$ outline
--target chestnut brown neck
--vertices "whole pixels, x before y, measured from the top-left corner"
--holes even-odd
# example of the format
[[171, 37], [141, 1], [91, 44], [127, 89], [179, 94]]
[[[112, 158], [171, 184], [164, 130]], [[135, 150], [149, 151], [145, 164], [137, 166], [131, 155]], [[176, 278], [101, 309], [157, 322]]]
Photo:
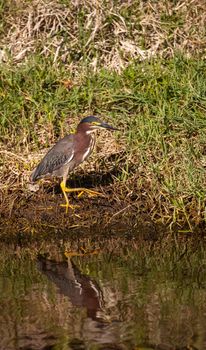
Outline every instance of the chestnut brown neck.
[[92, 130], [89, 123], [80, 123], [77, 127], [77, 133], [80, 133], [87, 134], [87, 131]]

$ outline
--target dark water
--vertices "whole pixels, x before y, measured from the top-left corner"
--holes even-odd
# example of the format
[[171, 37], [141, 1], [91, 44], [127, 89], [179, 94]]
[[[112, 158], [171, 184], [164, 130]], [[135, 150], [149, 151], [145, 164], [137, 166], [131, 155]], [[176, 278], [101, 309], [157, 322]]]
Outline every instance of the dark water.
[[16, 247], [1, 246], [0, 269], [0, 350], [27, 349], [52, 349], [56, 350], [77, 349], [132, 349], [137, 350], [162, 349], [206, 349], [206, 257], [204, 245], [190, 245], [181, 242], [173, 246], [169, 244], [155, 244], [112, 240], [103, 242], [100, 253], [65, 258], [63, 251], [67, 248], [65, 244], [58, 248], [56, 244], [40, 246]]

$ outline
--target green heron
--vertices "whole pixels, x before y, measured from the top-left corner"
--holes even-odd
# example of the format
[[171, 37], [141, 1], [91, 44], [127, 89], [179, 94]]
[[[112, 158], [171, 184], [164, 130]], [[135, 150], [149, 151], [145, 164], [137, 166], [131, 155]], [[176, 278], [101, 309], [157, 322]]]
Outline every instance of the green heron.
[[113, 127], [102, 121], [98, 118], [93, 116], [88, 116], [81, 120], [77, 127], [76, 133], [67, 135], [63, 138], [58, 141], [48, 152], [34, 170], [31, 176], [31, 181], [33, 182], [43, 177], [48, 175], [53, 176], [62, 177], [63, 179], [60, 185], [66, 201], [66, 204], [61, 205], [66, 207], [66, 212], [69, 210], [67, 209], [75, 207], [70, 204], [66, 193], [76, 192], [80, 192], [79, 196], [84, 192], [85, 192], [91, 195], [97, 195], [100, 193], [84, 188], [69, 188], [66, 186], [66, 182], [68, 174], [76, 167], [80, 164], [87, 159], [93, 150], [95, 143], [95, 137], [94, 132], [99, 129], [103, 129], [118, 130], [117, 128]]

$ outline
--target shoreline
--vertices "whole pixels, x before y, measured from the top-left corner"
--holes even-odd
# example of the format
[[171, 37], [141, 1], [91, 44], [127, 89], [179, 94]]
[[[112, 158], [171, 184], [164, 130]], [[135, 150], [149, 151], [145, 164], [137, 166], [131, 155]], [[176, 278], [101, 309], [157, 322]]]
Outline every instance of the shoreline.
[[69, 209], [67, 214], [64, 207], [60, 207], [64, 200], [59, 184], [51, 183], [44, 183], [37, 192], [31, 192], [25, 189], [21, 188], [6, 193], [1, 191], [1, 195], [0, 238], [8, 236], [14, 236], [20, 234], [36, 237], [46, 234], [50, 231], [54, 233], [58, 232], [62, 233], [67, 232], [72, 235], [74, 231], [81, 231], [85, 233], [95, 231], [103, 232], [111, 230], [115, 230], [125, 232], [130, 232], [134, 231], [139, 227], [150, 235], [158, 236], [159, 229], [165, 231], [165, 234], [169, 232], [174, 232], [191, 233], [204, 231], [205, 226], [203, 219], [198, 221], [191, 217], [188, 224], [188, 217], [184, 211], [179, 212], [179, 219], [172, 223], [172, 211], [167, 217], [161, 216], [161, 210], [163, 215], [164, 203], [158, 202], [162, 206], [150, 208], [150, 206], [153, 201], [149, 202], [150, 194], [132, 191], [130, 187], [119, 187], [118, 193], [118, 184], [114, 182], [104, 187], [88, 187], [102, 192], [103, 196], [99, 197], [90, 197], [86, 194], [78, 198], [77, 194], [69, 195], [71, 203], [77, 207], [73, 210]]

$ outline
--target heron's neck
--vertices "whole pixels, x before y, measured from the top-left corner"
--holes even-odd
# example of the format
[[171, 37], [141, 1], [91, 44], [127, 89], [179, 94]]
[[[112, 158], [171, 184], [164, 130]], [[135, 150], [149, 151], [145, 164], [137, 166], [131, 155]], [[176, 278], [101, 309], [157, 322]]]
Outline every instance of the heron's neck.
[[96, 131], [95, 129], [88, 129], [90, 130], [86, 130], [86, 134], [89, 135], [93, 134], [94, 135]]
[[91, 139], [95, 140], [95, 135], [96, 129], [91, 129], [87, 123], [82, 123], [82, 124], [80, 123], [77, 128], [77, 134], [83, 135], [81, 136], [84, 138]]
[[93, 132], [94, 129], [91, 129], [89, 124], [87, 123], [80, 123], [77, 127], [77, 133], [80, 133], [85, 135], [86, 133], [87, 135], [90, 134], [92, 132]]
[[79, 139], [83, 141], [81, 142], [88, 143], [92, 143], [94, 146], [96, 139], [95, 130], [90, 130], [92, 129], [87, 128], [83, 125], [79, 125], [77, 129], [77, 134]]
[[88, 141], [94, 143], [96, 142], [96, 135], [95, 131], [97, 130], [87, 130], [83, 132], [82, 132], [84, 139], [90, 140]]

